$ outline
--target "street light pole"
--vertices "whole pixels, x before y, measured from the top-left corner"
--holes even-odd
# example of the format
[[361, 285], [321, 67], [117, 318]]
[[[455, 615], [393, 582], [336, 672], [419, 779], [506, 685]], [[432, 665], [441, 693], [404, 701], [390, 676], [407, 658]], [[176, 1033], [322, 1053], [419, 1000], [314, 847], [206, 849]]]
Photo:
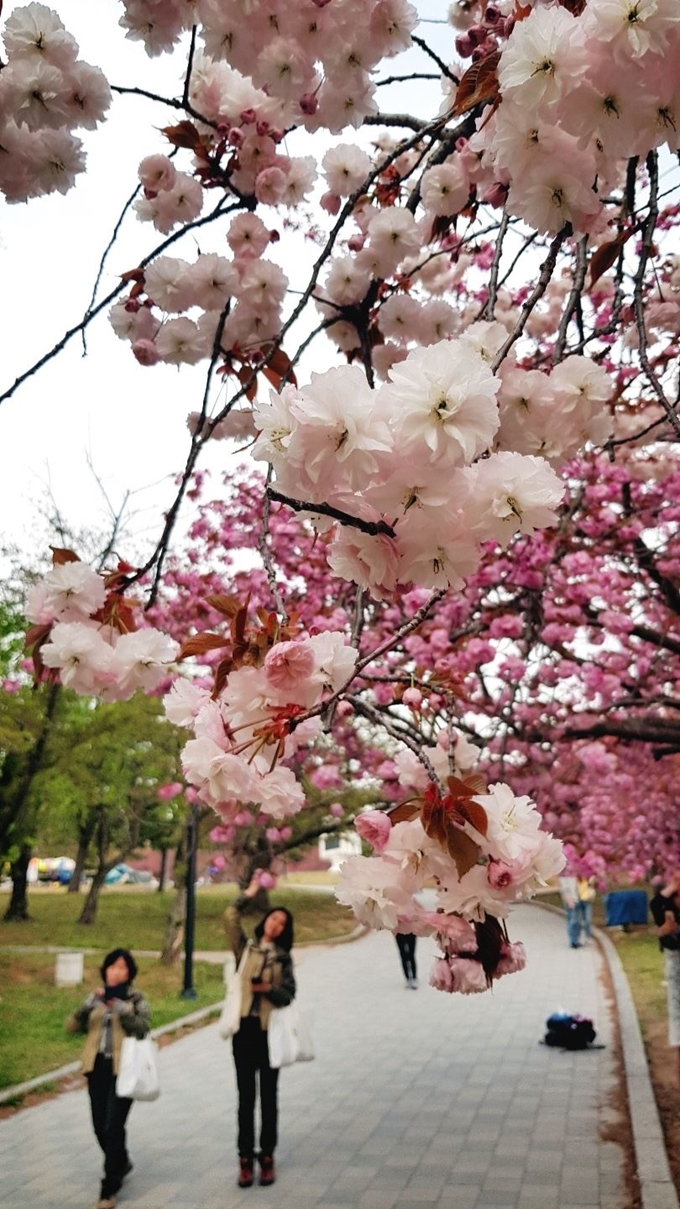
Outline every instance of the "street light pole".
[[193, 967], [195, 932], [195, 893], [198, 820], [197, 802], [191, 802], [187, 830], [186, 894], [185, 938], [184, 943], [185, 952], [184, 959], [184, 981], [180, 997], [186, 999], [197, 999], [197, 992], [193, 984]]

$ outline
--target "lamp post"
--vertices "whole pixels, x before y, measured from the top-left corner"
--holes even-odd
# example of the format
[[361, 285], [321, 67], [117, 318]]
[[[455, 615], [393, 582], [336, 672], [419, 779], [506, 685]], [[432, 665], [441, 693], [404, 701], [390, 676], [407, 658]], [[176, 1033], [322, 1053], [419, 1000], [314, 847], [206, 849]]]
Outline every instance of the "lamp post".
[[179, 997], [186, 999], [197, 999], [197, 992], [193, 984], [193, 967], [195, 932], [195, 896], [198, 819], [197, 804], [194, 800], [190, 805], [190, 812], [187, 827], [186, 897], [184, 974], [183, 987]]

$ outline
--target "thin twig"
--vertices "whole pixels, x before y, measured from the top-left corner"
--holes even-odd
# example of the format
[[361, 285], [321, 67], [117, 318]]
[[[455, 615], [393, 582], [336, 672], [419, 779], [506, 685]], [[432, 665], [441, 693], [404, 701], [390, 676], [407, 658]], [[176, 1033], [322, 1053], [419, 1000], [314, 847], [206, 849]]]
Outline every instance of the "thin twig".
[[[269, 523], [271, 508], [271, 498], [266, 489], [264, 495], [262, 524], [258, 540], [258, 549], [264, 565], [270, 590], [278, 611], [285, 625], [288, 620], [288, 614], [278, 587], [276, 573], [267, 540], [269, 533]], [[273, 468], [270, 464], [268, 471], [266, 484], [268, 488], [273, 472]]]
[[458, 78], [444, 62], [429, 46], [425, 41], [416, 35], [412, 35], [412, 41], [422, 49], [439, 67], [442, 74], [457, 86], [461, 82]]
[[502, 346], [492, 364], [492, 369], [495, 374], [510, 350], [519, 338], [536, 304], [543, 295], [552, 277], [555, 267], [559, 251], [570, 228], [567, 223], [554, 238], [551, 244], [546, 259], [541, 266], [541, 270], [538, 282], [531, 294], [523, 306], [520, 315], [515, 327]]
[[394, 537], [396, 532], [386, 521], [367, 521], [352, 515], [327, 503], [317, 503], [297, 500], [281, 493], [272, 487], [266, 487], [270, 499], [284, 504], [295, 511], [327, 516], [336, 520], [340, 523], [357, 529], [366, 534], [372, 536], [384, 535]]
[[[101, 311], [118, 297], [128, 286], [127, 282], [121, 281], [97, 306], [87, 312], [81, 321], [73, 327], [67, 330], [60, 340], [45, 354], [27, 370], [16, 378], [12, 385], [0, 396], [0, 403], [10, 398], [22, 384], [58, 355], [74, 337], [84, 330]], [[238, 204], [223, 208], [224, 198], [221, 198], [217, 205], [210, 213], [187, 224], [171, 235], [140, 261], [139, 267], [143, 268], [159, 255], [189, 232], [209, 224], [222, 215], [240, 208]]]
[[562, 358], [566, 342], [568, 328], [581, 297], [587, 269], [587, 238], [585, 234], [578, 242], [576, 246], [577, 257], [572, 288], [561, 318], [556, 341], [552, 357], [552, 364], [556, 365]]
[[504, 240], [509, 224], [509, 216], [506, 209], [504, 209], [496, 241], [495, 249], [489, 277], [489, 292], [482, 317], [493, 321], [498, 290], [498, 280]]
[[641, 366], [676, 435], [680, 437], [680, 420], [673, 406], [667, 398], [659, 380], [649, 361], [647, 335], [644, 313], [643, 290], [646, 266], [650, 259], [656, 223], [658, 215], [658, 160], [656, 152], [650, 152], [647, 159], [650, 187], [648, 216], [644, 226], [642, 245], [638, 265], [634, 279], [634, 314], [639, 343], [638, 353]]
[[[138, 185], [125, 203], [117, 220], [110, 238], [101, 257], [90, 300], [85, 312], [85, 318], [89, 315], [95, 302], [97, 292], [103, 273], [106, 260], [115, 243], [126, 215], [141, 189], [141, 184]], [[82, 330], [83, 356], [87, 353], [85, 329]]]

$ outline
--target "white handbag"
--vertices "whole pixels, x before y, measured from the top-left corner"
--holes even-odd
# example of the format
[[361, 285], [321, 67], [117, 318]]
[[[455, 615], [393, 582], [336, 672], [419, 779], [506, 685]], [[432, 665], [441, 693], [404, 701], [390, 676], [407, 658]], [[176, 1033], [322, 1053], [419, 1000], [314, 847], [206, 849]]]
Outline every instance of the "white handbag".
[[315, 1058], [314, 1048], [309, 1026], [300, 1012], [295, 1000], [285, 1007], [273, 1009], [269, 1017], [268, 1032], [269, 1065], [275, 1070], [299, 1061], [309, 1061]]
[[156, 1061], [156, 1047], [150, 1036], [141, 1039], [125, 1036], [122, 1043], [118, 1073], [116, 1083], [116, 1095], [121, 1098], [128, 1098], [141, 1101], [154, 1101], [160, 1096], [160, 1087]]
[[228, 953], [225, 960], [224, 969], [224, 979], [226, 986], [226, 993], [218, 1023], [218, 1032], [223, 1039], [228, 1040], [239, 1030], [241, 1021], [242, 993], [241, 972], [248, 951], [246, 946], [237, 970], [234, 954]]

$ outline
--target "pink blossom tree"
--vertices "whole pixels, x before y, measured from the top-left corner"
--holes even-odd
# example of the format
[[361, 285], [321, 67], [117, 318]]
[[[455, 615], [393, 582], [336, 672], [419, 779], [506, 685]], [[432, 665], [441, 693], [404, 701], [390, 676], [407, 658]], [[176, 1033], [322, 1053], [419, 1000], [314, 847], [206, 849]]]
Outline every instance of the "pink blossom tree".
[[[204, 387], [190, 414], [188, 456], [153, 549], [140, 568], [122, 562], [104, 577], [64, 553], [27, 603], [37, 675], [109, 701], [161, 690], [180, 660], [213, 652], [210, 686], [197, 677], [175, 680], [166, 698], [169, 719], [192, 732], [183, 752], [184, 776], [226, 827], [252, 804], [275, 825], [306, 808], [302, 770], [334, 746], [380, 770], [387, 798], [401, 801], [383, 847], [348, 870], [342, 894], [372, 924], [434, 933], [444, 952], [434, 980], [441, 989], [473, 992], [522, 965], [501, 924], [510, 900], [527, 896], [560, 867], [561, 856], [529, 798], [500, 781], [486, 788], [473, 770], [481, 738], [492, 775], [534, 778], [534, 747], [558, 741], [570, 757], [654, 724], [653, 742], [668, 750], [674, 684], [656, 684], [648, 649], [672, 653], [673, 509], [653, 523], [654, 480], [671, 466], [680, 429], [673, 348], [678, 329], [675, 178], [680, 18], [670, 0], [453, 3], [442, 47], [417, 33], [418, 13], [406, 0], [252, 0], [122, 0], [119, 25], [149, 56], [182, 55], [184, 83], [174, 97], [145, 86], [114, 84], [81, 59], [77, 40], [46, 5], [14, 6], [6, 17], [0, 90], [0, 187], [12, 203], [71, 188], [86, 164], [79, 132], [101, 124], [112, 101], [135, 95], [157, 106], [167, 154], [150, 144], [110, 247], [133, 212], [151, 236], [148, 249], [106, 296], [98, 293], [105, 252], [88, 313], [0, 396], [6, 399], [104, 311], [145, 375], [159, 365], [205, 366]], [[194, 550], [172, 568], [177, 597], [157, 604], [179, 510], [192, 497], [202, 451], [222, 439], [232, 492], [256, 492], [260, 566], [248, 575], [247, 599], [217, 586], [204, 605], [210, 629], [180, 623], [197, 564]], [[443, 86], [437, 113], [410, 113], [413, 81], [433, 74]], [[436, 878], [439, 916], [467, 920], [474, 932], [425, 917], [415, 897], [427, 876]], [[304, 228], [314, 260], [281, 265], [276, 250]], [[130, 605], [135, 584], [167, 615], [159, 628]], [[233, 442], [267, 467], [265, 481], [245, 481]], [[613, 537], [616, 525], [646, 574], [641, 590]], [[380, 89], [401, 89], [396, 110], [379, 111]], [[195, 253], [190, 237], [198, 229], [215, 243]]]

